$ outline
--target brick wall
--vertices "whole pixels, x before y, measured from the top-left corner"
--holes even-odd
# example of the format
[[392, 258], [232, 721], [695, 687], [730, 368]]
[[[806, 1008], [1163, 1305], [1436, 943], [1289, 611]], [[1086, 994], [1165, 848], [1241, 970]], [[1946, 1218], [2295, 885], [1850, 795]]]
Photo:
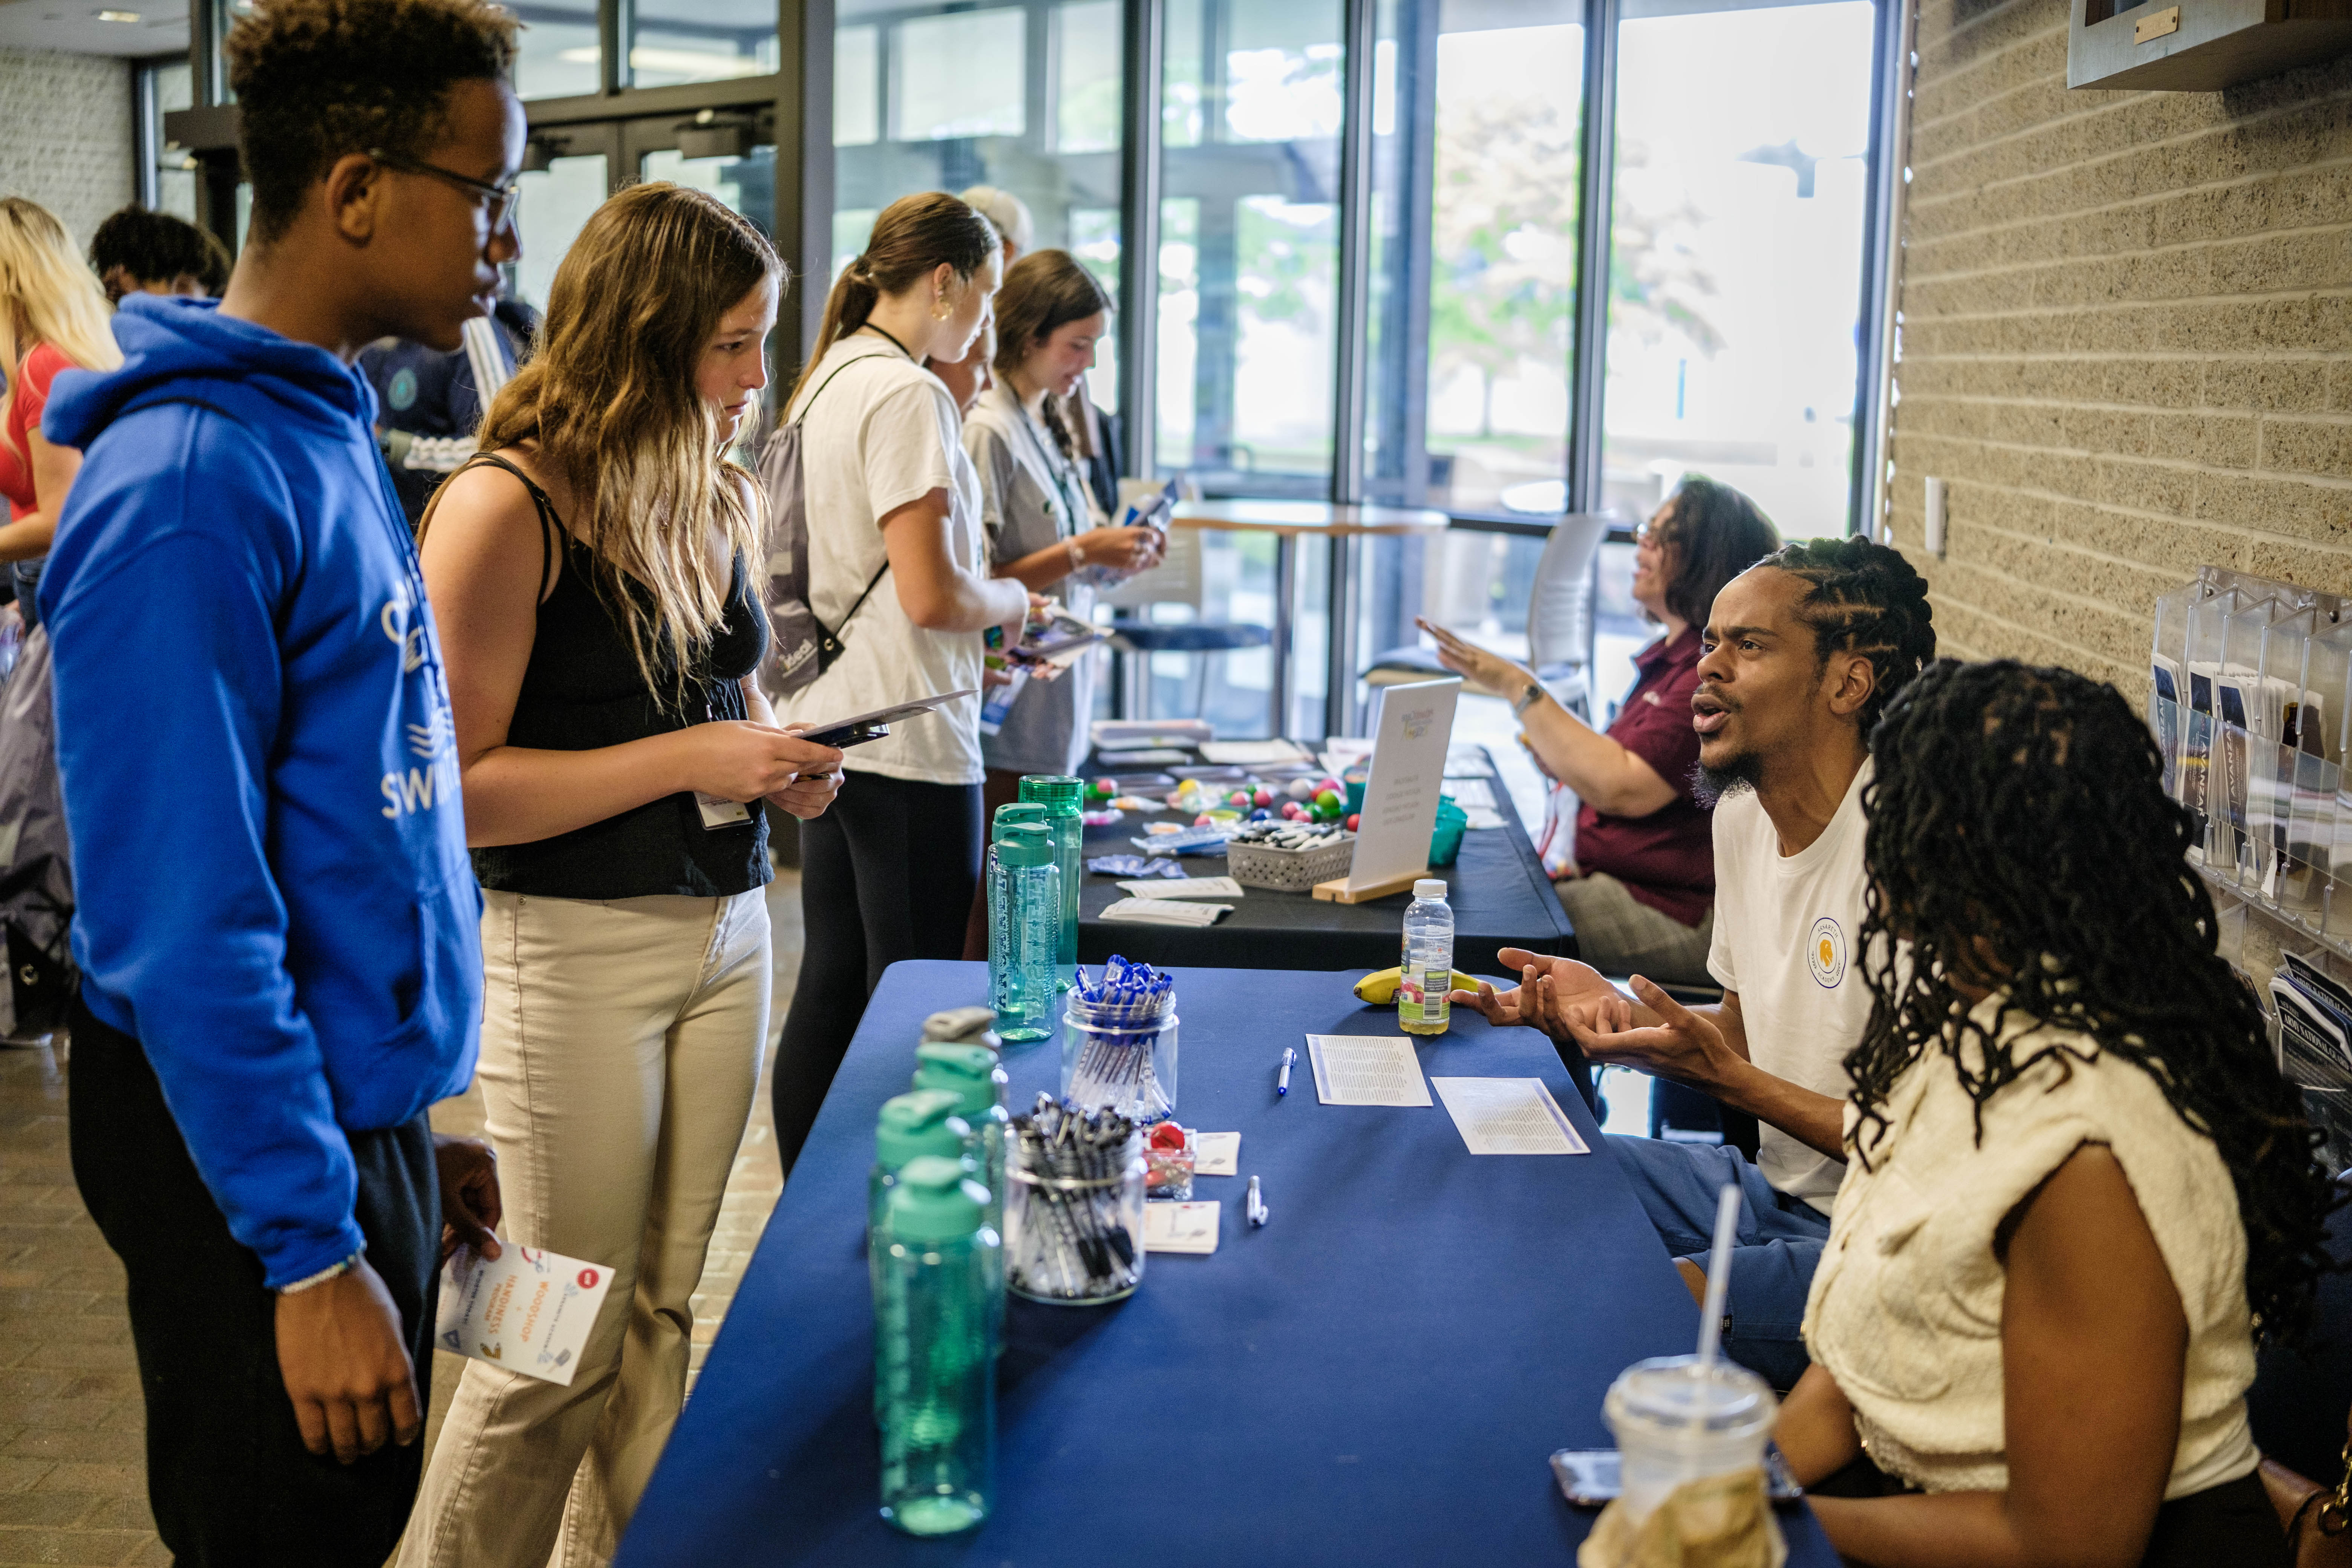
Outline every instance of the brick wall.
[[[2145, 693], [2151, 601], [2210, 561], [2339, 592], [2352, 592], [2352, 57], [2219, 93], [2070, 91], [2065, 87], [2067, 0], [1921, 0], [1890, 510], [1895, 539], [1931, 580], [1942, 644], [1958, 657], [2015, 657], [2070, 666]], [[1924, 477], [1948, 480], [1948, 560], [1924, 553]]]
[[41, 204], [60, 219], [79, 247], [85, 247], [100, 220], [135, 198], [131, 65], [112, 57], [0, 48], [0, 195], [23, 196]]

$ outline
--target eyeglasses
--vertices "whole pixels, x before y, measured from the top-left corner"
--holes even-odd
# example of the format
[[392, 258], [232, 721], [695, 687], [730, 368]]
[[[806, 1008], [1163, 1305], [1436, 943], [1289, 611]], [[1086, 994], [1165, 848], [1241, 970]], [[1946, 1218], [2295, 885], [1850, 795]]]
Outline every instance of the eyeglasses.
[[520, 188], [519, 180], [499, 186], [425, 162], [372, 148], [367, 155], [383, 165], [399, 171], [437, 178], [467, 192], [485, 206], [490, 228], [494, 234], [505, 225], [520, 199]]

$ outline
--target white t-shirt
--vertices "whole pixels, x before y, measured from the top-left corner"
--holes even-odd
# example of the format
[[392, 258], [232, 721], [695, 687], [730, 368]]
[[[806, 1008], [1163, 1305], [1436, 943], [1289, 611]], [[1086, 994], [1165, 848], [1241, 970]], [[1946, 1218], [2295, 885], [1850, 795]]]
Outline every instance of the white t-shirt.
[[[1717, 916], [1707, 967], [1718, 984], [1738, 994], [1751, 1060], [1761, 1069], [1809, 1089], [1843, 1100], [1852, 1087], [1842, 1063], [1861, 1038], [1871, 1010], [1871, 994], [1860, 973], [1857, 942], [1865, 910], [1865, 817], [1861, 796], [1873, 767], [1866, 759], [1822, 834], [1797, 855], [1782, 857], [1773, 824], [1752, 790], [1724, 797], [1714, 812]], [[1828, 1212], [1844, 1173], [1843, 1164], [1768, 1124], [1761, 1129], [1757, 1165], [1774, 1188]]]
[[[810, 599], [817, 619], [838, 634], [844, 648], [829, 669], [779, 706], [782, 722], [819, 722], [841, 719], [942, 692], [980, 688], [984, 647], [979, 632], [934, 632], [918, 626], [906, 616], [890, 574], [874, 581], [887, 556], [879, 519], [937, 489], [950, 494], [949, 551], [959, 568], [984, 576], [978, 479], [960, 442], [960, 415], [945, 385], [883, 339], [863, 333], [846, 336], [830, 349], [788, 417], [814, 397], [803, 426], [803, 476], [810, 540]], [[974, 784], [983, 781], [978, 733], [980, 699], [976, 695], [948, 703], [929, 715], [893, 725], [890, 736], [845, 752], [844, 768], [928, 784]], [[875, 585], [845, 626], [842, 623], [871, 580]], [[825, 378], [849, 361], [868, 356], [829, 383]]]

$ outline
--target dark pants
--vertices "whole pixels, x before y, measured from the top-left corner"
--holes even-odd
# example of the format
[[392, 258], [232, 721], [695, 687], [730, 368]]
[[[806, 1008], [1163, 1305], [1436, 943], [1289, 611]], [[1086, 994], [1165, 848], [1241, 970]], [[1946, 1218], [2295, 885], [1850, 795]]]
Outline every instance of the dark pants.
[[803, 825], [802, 892], [805, 944], [797, 986], [782, 1031], [773, 1074], [773, 1108], [779, 1158], [788, 1178], [882, 971], [894, 962], [961, 958], [980, 861], [982, 835], [981, 785], [932, 785], [851, 770], [829, 810]]
[[[233, 1564], [245, 1568], [380, 1568], [400, 1539], [418, 1483], [424, 1447], [389, 1445], [347, 1467], [305, 1449], [277, 1359], [274, 1297], [257, 1256], [238, 1243], [194, 1167], [139, 1042], [97, 1019], [77, 998], [71, 1016], [69, 1120], [72, 1164], [82, 1198], [128, 1274], [128, 1306], [145, 1403], [149, 1495], [159, 1534], [182, 1568]], [[367, 1241], [366, 1258], [400, 1310], [423, 1409], [428, 1399], [440, 1228], [436, 1171], [426, 1116], [393, 1129], [347, 1134], [358, 1169], [357, 1219]]]

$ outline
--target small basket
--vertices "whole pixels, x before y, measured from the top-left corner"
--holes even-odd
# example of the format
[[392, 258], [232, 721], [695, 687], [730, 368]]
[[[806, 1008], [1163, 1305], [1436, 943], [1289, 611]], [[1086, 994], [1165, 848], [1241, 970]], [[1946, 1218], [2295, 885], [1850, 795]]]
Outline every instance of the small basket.
[[1239, 842], [1230, 843], [1227, 847], [1229, 875], [1243, 885], [1277, 890], [1307, 892], [1318, 883], [1346, 875], [1351, 865], [1356, 835], [1343, 834], [1333, 843], [1305, 849], [1287, 849]]

